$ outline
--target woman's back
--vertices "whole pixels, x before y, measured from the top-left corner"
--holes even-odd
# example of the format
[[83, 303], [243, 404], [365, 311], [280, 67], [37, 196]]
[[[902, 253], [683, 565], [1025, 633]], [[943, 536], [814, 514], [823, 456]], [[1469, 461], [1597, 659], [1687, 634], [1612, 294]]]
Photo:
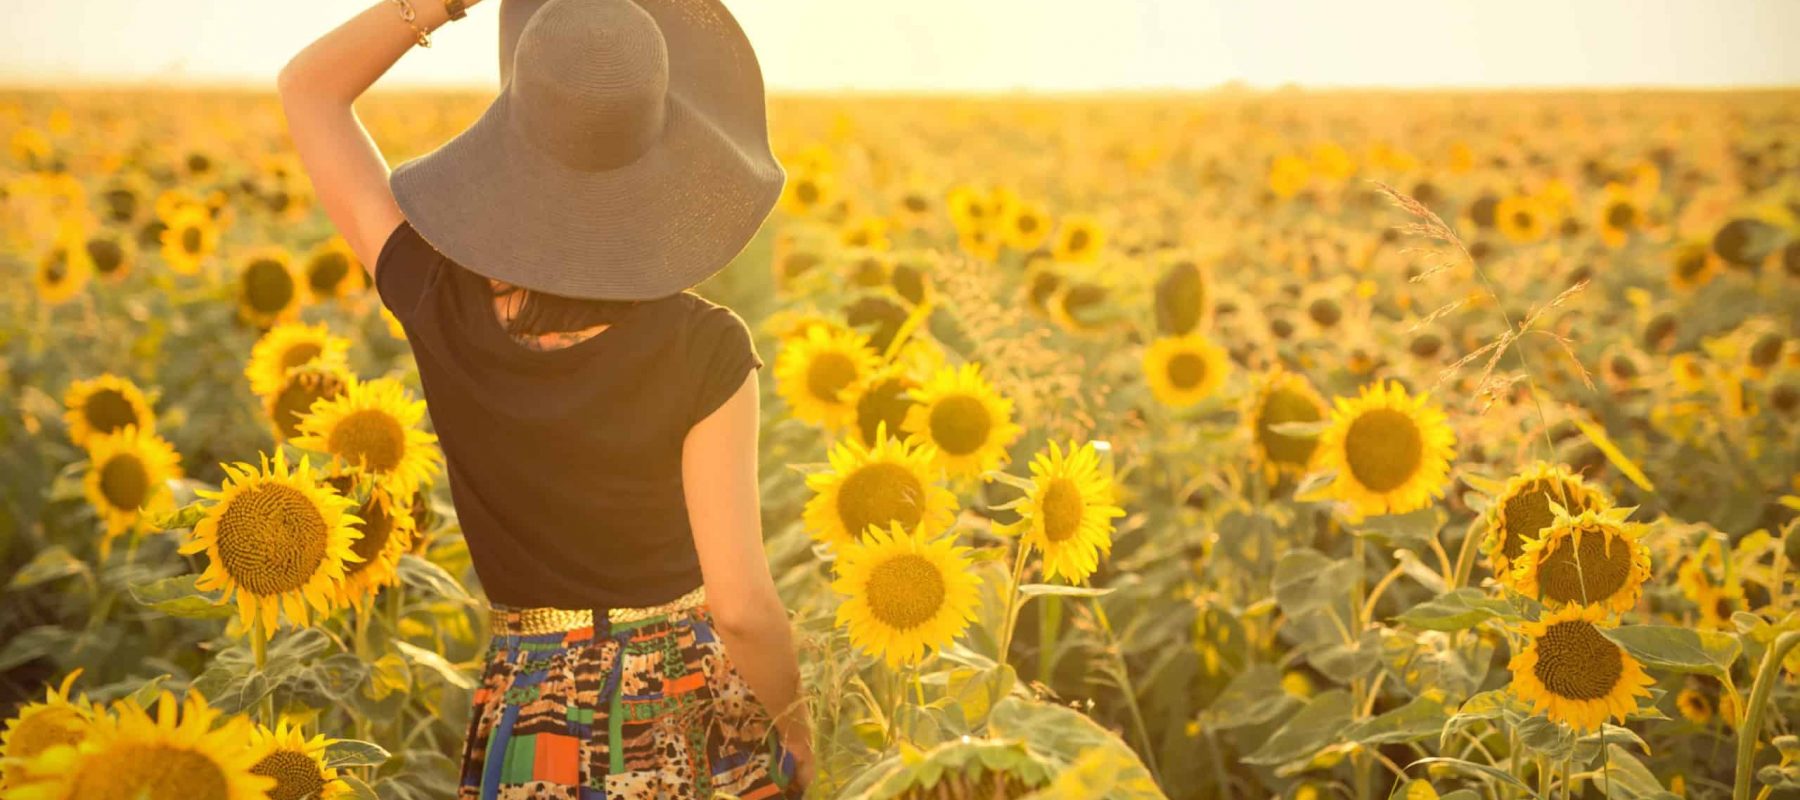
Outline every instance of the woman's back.
[[488, 280], [440, 254], [408, 224], [401, 223], [377, 259], [377, 291], [409, 335], [434, 428], [445, 455], [449, 484], [476, 572], [489, 599], [514, 606], [627, 607], [662, 604], [701, 584], [700, 567], [689, 523], [681, 465], [682, 444], [690, 428], [728, 398], [749, 371], [763, 365], [745, 323], [734, 311], [689, 291], [639, 303], [609, 327], [575, 344], [548, 350], [532, 349], [512, 339], [495, 317]]

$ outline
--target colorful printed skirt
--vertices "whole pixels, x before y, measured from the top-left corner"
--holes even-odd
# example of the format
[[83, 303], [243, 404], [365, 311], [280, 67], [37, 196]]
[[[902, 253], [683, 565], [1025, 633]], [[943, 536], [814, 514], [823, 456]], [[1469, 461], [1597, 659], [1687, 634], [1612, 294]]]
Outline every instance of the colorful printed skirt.
[[604, 609], [595, 609], [596, 625], [535, 634], [524, 609], [494, 604], [483, 678], [476, 691], [463, 754], [458, 800], [516, 800], [544, 798], [575, 800], [644, 800], [670, 798], [711, 798], [721, 791], [748, 800], [801, 796], [791, 784], [796, 762], [782, 746], [768, 710], [752, 693], [716, 635], [709, 607], [704, 603], [631, 621], [609, 621]]

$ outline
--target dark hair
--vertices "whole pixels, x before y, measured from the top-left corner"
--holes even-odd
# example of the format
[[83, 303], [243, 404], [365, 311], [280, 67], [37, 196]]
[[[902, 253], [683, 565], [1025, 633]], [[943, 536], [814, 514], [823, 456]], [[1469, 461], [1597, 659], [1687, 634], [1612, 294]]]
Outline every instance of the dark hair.
[[510, 285], [494, 290], [494, 297], [522, 294], [516, 313], [505, 324], [506, 332], [512, 337], [533, 337], [548, 333], [583, 330], [596, 325], [614, 323], [640, 301], [624, 300], [602, 300], [568, 297]]

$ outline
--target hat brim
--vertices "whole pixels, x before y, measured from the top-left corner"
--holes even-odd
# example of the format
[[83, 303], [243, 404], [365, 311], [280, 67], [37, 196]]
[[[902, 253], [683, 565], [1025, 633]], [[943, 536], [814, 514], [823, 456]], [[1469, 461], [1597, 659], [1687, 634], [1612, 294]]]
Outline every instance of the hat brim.
[[476, 122], [432, 152], [397, 166], [390, 176], [390, 187], [400, 209], [425, 241], [451, 259], [477, 273], [529, 289], [580, 298], [639, 300], [661, 298], [698, 284], [726, 266], [748, 244], [779, 198], [786, 176], [769, 148], [760, 69], [743, 31], [724, 8], [712, 2], [638, 0], [657, 20], [668, 43], [671, 78], [662, 133], [634, 162], [602, 171], [575, 169], [555, 159], [519, 129], [509, 83]]

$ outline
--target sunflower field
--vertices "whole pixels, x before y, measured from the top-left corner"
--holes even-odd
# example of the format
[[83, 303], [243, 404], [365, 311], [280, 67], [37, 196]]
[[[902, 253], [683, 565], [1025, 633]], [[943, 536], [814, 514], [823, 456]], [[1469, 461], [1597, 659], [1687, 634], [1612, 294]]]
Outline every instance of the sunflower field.
[[[1052, 97], [792, 96], [772, 100], [770, 124], [788, 179], [779, 208], [735, 264], [696, 289], [750, 320], [772, 369], [763, 375], [762, 500], [768, 555], [797, 628], [821, 768], [811, 796], [839, 798], [1764, 798], [1800, 795], [1800, 94], [1790, 93], [1221, 92]], [[450, 798], [488, 624], [406, 340], [309, 193], [272, 93], [91, 90], [0, 93], [0, 688], [0, 797], [24, 799]], [[429, 150], [481, 113], [485, 94], [373, 94], [358, 109], [392, 164]]]

